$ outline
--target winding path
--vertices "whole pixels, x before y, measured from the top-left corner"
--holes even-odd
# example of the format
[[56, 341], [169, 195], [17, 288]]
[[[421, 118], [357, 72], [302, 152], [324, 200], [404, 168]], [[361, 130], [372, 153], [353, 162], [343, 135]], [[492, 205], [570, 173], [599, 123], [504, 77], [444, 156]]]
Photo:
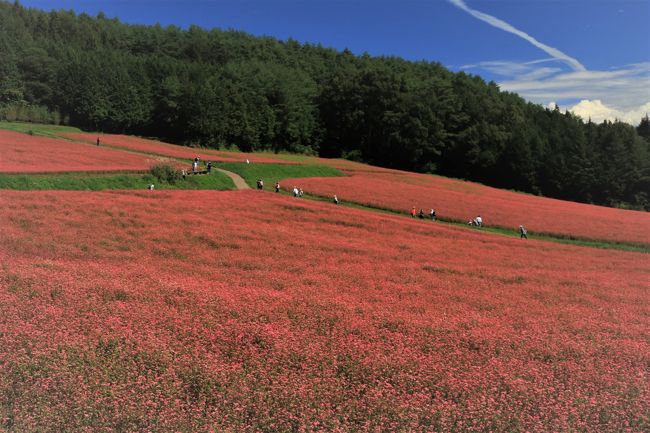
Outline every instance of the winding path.
[[233, 172], [218, 168], [214, 167], [213, 167], [215, 170], [220, 172], [230, 177], [233, 181], [235, 185], [236, 189], [240, 190], [249, 189], [251, 189], [250, 188], [242, 177], [237, 174]]

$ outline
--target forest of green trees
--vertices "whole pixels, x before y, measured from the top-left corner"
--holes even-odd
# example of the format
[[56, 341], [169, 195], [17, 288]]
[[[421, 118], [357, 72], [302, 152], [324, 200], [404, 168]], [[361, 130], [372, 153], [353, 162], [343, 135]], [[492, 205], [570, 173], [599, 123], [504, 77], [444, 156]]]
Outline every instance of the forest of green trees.
[[436, 62], [411, 62], [393, 57], [374, 57], [266, 37], [254, 37], [243, 32], [124, 24], [100, 14], [96, 17], [65, 11], [43, 12], [0, 0], [0, 119], [72, 124], [89, 130], [141, 135], [189, 145], [309, 153], [329, 157], [344, 157], [383, 166], [468, 179], [495, 186], [577, 201], [650, 210], [650, 122], [647, 116], [636, 127], [620, 122], [588, 123], [574, 115], [528, 103], [516, 94], [501, 91], [495, 83], [461, 72], [455, 74]]

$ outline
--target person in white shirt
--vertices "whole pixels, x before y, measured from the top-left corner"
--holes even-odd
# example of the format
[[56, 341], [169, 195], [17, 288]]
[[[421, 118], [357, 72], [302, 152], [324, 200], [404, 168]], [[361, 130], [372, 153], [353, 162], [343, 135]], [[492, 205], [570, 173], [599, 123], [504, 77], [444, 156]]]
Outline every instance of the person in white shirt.
[[526, 228], [522, 225], [519, 226], [520, 235], [520, 239], [527, 239], [527, 232]]

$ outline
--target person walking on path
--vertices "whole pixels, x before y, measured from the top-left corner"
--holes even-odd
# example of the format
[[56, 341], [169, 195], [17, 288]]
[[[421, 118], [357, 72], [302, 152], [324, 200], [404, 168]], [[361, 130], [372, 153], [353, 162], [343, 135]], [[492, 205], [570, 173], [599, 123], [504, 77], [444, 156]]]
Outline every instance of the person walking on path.
[[209, 163], [208, 161], [206, 167], [207, 169], [207, 173], [210, 174], [212, 169], [212, 164], [209, 160]]
[[526, 228], [522, 225], [520, 225], [519, 228], [520, 235], [520, 239], [527, 239], [527, 232]]
[[334, 194], [333, 199], [333, 200], [335, 204], [339, 204], [339, 201], [336, 194], [335, 196]]
[[294, 197], [298, 197], [299, 193], [298, 187], [294, 186], [293, 191], [293, 195]]
[[198, 167], [198, 163], [195, 159], [192, 164], [192, 170], [193, 174], [196, 174], [197, 172]]
[[100, 139], [101, 138], [97, 137], [96, 144], [98, 146], [100, 146]]
[[275, 188], [275, 192], [278, 193], [280, 192], [280, 186], [279, 181], [276, 181]]
[[432, 208], [430, 211], [429, 215], [432, 221], [435, 221], [436, 219], [436, 211]]
[[423, 209], [421, 208], [418, 213], [418, 218], [423, 219], [424, 219], [425, 215]]

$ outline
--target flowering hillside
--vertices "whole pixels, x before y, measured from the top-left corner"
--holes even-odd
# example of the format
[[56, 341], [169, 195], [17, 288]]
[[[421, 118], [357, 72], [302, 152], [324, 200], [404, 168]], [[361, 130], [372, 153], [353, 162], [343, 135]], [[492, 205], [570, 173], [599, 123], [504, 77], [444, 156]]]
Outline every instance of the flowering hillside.
[[96, 143], [97, 138], [100, 138], [100, 143], [112, 147], [177, 158], [192, 159], [198, 156], [205, 161], [230, 162], [242, 162], [246, 160], [256, 163], [299, 164], [312, 164], [325, 165], [335, 168], [358, 172], [376, 172], [389, 173], [397, 171], [342, 159], [331, 159], [305, 155], [262, 153], [250, 153], [202, 148], [193, 148], [185, 146], [171, 144], [155, 140], [124, 135], [66, 132], [61, 136], [89, 143]]
[[648, 255], [586, 248], [536, 241], [526, 241], [255, 191], [157, 191], [96, 193], [3, 191], [0, 197], [0, 383], [0, 431], [288, 432], [577, 431], [648, 431], [650, 343], [647, 338], [648, 296]]
[[74, 171], [123, 171], [132, 170], [145, 171], [156, 162], [156, 158], [143, 156], [121, 151], [72, 142], [67, 140], [38, 136], [34, 136], [6, 130], [0, 130], [0, 172], [11, 173], [55, 172]]
[[212, 149], [194, 148], [183, 146], [170, 144], [159, 141], [124, 135], [106, 134], [78, 133], [64, 133], [65, 137], [90, 143], [95, 143], [98, 137], [101, 144], [113, 147], [176, 158], [192, 159], [198, 156], [203, 160], [208, 161], [241, 162], [247, 159], [251, 162], [262, 163], [277, 162], [288, 163], [293, 163], [280, 159], [272, 158], [272, 154], [268, 156], [251, 153], [224, 151], [220, 151]]
[[617, 209], [552, 199], [497, 189], [470, 182], [407, 172], [375, 173], [352, 171], [350, 177], [293, 179], [285, 181], [287, 185], [299, 184], [307, 192], [318, 195], [331, 196], [335, 194], [343, 200], [406, 212], [414, 205], [418, 210], [422, 208], [427, 212], [434, 207], [439, 217], [461, 221], [466, 221], [480, 214], [487, 225], [516, 229], [521, 223], [532, 231], [581, 238], [631, 242], [650, 244], [650, 215], [646, 212]]

